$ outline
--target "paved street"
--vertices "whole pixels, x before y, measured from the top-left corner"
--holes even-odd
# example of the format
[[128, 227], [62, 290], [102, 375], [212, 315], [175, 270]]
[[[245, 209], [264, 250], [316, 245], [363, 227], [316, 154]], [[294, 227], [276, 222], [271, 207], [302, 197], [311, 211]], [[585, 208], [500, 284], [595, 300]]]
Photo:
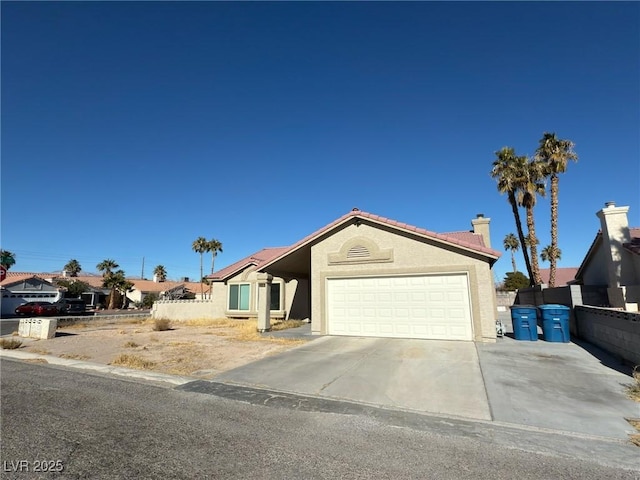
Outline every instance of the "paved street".
[[518, 437], [526, 436], [530, 440], [542, 434], [533, 430], [526, 435], [484, 423], [447, 420], [405, 412], [388, 411], [341, 402], [329, 402], [320, 407], [311, 400], [300, 410], [300, 398], [272, 395], [281, 401], [266, 402], [265, 393], [229, 386], [226, 393], [187, 391], [187, 384], [177, 389], [53, 366], [18, 362], [2, 358], [1, 362], [2, 454], [3, 478], [56, 478], [55, 474], [18, 473], [7, 471], [22, 465], [33, 469], [35, 460], [61, 461], [65, 478], [332, 478], [547, 479], [565, 478], [596, 479], [635, 479], [640, 473], [595, 463], [599, 450], [607, 449], [620, 455], [615, 465], [632, 467], [637, 450], [614, 442], [601, 443], [579, 438], [574, 439], [577, 456], [571, 457], [561, 452], [553, 453], [553, 435], [547, 441], [547, 450], [530, 444], [526, 452], [517, 448]]

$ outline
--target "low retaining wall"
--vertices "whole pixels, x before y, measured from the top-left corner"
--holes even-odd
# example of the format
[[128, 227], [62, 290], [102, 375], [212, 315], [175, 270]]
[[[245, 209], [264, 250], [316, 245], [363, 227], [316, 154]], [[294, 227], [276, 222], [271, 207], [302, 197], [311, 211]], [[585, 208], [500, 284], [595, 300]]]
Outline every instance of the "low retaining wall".
[[151, 312], [152, 318], [156, 319], [161, 318], [163, 319], [174, 320], [214, 319], [224, 317], [224, 312], [217, 312], [213, 301], [209, 300], [159, 300], [154, 303]]
[[584, 306], [575, 306], [575, 315], [579, 337], [621, 358], [632, 366], [640, 365], [640, 313], [620, 311], [607, 308]]

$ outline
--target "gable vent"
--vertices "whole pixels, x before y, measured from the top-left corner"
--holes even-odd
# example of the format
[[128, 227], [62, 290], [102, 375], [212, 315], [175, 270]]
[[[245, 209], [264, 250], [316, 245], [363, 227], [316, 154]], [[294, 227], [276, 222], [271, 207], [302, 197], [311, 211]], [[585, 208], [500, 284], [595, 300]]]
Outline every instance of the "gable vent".
[[347, 254], [347, 258], [359, 258], [368, 257], [371, 255], [370, 254], [369, 250], [365, 247], [361, 245], [356, 245], [348, 250]]

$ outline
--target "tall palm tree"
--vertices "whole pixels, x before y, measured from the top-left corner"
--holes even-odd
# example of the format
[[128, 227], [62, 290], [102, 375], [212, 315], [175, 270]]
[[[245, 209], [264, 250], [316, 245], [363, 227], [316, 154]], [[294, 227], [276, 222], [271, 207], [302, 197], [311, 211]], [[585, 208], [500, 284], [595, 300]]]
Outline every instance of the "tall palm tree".
[[5, 250], [1, 249], [3, 250], [0, 250], [0, 265], [2, 266], [7, 270], [9, 270], [16, 262], [15, 258], [15, 254], [9, 251]]
[[517, 237], [512, 233], [510, 233], [505, 236], [503, 243], [505, 250], [511, 250], [511, 258], [513, 270], [514, 274], [517, 270], [514, 252], [520, 248], [520, 243]]
[[212, 239], [208, 242], [209, 250], [207, 251], [211, 252], [212, 256], [211, 263], [211, 274], [215, 273], [214, 272], [214, 264], [215, 256], [216, 258], [218, 252], [222, 253], [223, 251], [222, 246], [223, 246], [221, 242], [220, 242], [216, 239]]
[[496, 157], [491, 172], [491, 176], [496, 179], [498, 191], [502, 194], [507, 193], [507, 198], [511, 206], [515, 222], [520, 243], [523, 247], [522, 250], [526, 268], [530, 278], [533, 282], [533, 276], [531, 264], [527, 248], [524, 248], [525, 242], [525, 236], [523, 230], [516, 196], [519, 178], [522, 177], [522, 171], [525, 167], [526, 163], [526, 157], [517, 156], [513, 148], [509, 147], [504, 147], [495, 153]]
[[532, 281], [533, 285], [538, 285], [542, 283], [541, 280], [538, 259], [537, 246], [539, 242], [536, 235], [535, 226], [534, 215], [533, 211], [537, 201], [537, 196], [544, 196], [546, 192], [544, 181], [544, 171], [541, 163], [527, 160], [523, 168], [520, 173], [523, 175], [516, 180], [517, 192], [517, 200], [519, 205], [525, 208], [528, 233], [527, 239], [531, 257], [531, 265]]
[[162, 265], [157, 265], [154, 269], [152, 274], [156, 277], [159, 282], [163, 282], [166, 281], [167, 275], [166, 268]]
[[64, 271], [68, 272], [69, 276], [72, 277], [77, 277], [79, 272], [81, 271], [81, 266], [79, 262], [75, 259], [71, 259], [63, 268]]
[[115, 306], [115, 294], [117, 282], [114, 278], [113, 270], [119, 267], [119, 266], [114, 260], [110, 259], [105, 259], [96, 266], [98, 271], [102, 272], [103, 276], [103, 286], [111, 290], [109, 303], [108, 308], [112, 310]]
[[195, 252], [200, 254], [200, 273], [201, 295], [202, 299], [204, 294], [203, 291], [203, 254], [209, 251], [209, 244], [207, 240], [203, 237], [198, 237], [192, 244], [192, 248]]
[[550, 184], [551, 228], [551, 242], [549, 255], [550, 267], [549, 287], [554, 287], [556, 274], [556, 261], [560, 258], [555, 252], [559, 252], [558, 243], [558, 199], [559, 181], [558, 174], [563, 173], [566, 171], [569, 160], [578, 161], [578, 155], [573, 151], [574, 143], [569, 140], [558, 139], [555, 133], [544, 132], [542, 139], [539, 141], [539, 145], [535, 155], [536, 160], [542, 162], [545, 166], [545, 174], [550, 177]]
[[115, 269], [119, 267], [119, 266], [114, 260], [110, 259], [105, 259], [96, 266], [97, 270], [103, 273], [103, 277], [109, 274]]
[[[541, 251], [540, 258], [541, 256], [542, 261], [548, 261], [550, 262], [552, 258], [552, 254], [553, 250], [551, 245], [549, 245], [544, 248]], [[556, 260], [560, 260], [562, 252], [558, 247], [555, 251], [555, 255], [554, 256]]]

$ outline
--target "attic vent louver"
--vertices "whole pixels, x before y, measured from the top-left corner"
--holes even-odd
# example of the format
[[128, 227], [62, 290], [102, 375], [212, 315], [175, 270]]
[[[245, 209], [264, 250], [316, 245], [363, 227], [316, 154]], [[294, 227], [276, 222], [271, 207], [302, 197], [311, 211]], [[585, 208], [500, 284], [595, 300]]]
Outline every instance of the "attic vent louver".
[[347, 253], [347, 258], [361, 258], [368, 257], [371, 255], [370, 254], [369, 250], [365, 247], [361, 245], [356, 245], [349, 249]]

